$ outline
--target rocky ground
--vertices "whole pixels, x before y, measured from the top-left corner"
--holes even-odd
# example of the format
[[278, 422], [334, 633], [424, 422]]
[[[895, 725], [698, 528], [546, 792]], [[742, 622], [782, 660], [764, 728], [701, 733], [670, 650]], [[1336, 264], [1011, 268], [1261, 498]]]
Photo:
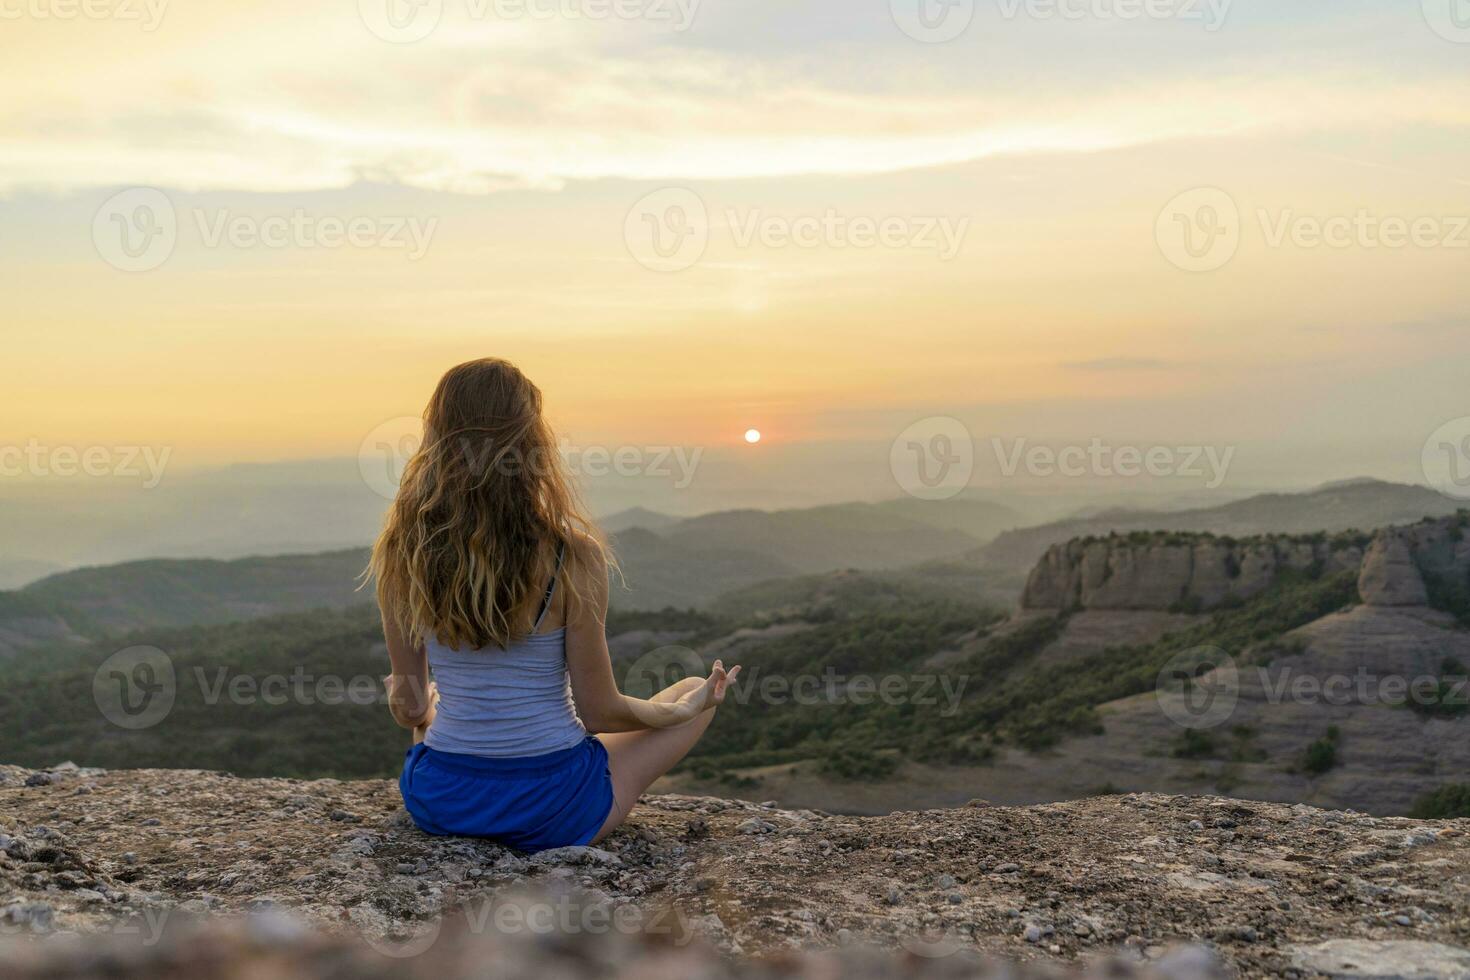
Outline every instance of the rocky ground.
[[[1237, 800], [1136, 794], [1030, 807], [985, 806], [857, 818], [696, 797], [654, 796], [603, 846], [523, 856], [487, 842], [429, 837], [411, 827], [392, 783], [246, 779], [195, 771], [28, 770], [0, 766], [0, 928], [12, 934], [100, 933], [131, 951], [96, 975], [169, 975], [191, 956], [268, 947], [284, 958], [279, 976], [372, 975], [390, 958], [398, 975], [454, 976], [467, 936], [503, 945], [521, 935], [539, 939], [503, 955], [537, 976], [557, 958], [563, 975], [648, 973], [653, 955], [668, 976], [890, 974], [923, 966], [936, 975], [988, 975], [971, 955], [1003, 956], [1028, 963], [1026, 976], [1122, 954], [1116, 976], [1204, 977], [1218, 966], [1228, 975], [1470, 977], [1470, 821], [1425, 822]], [[100, 968], [94, 946], [10, 938], [6, 955], [23, 977], [56, 976]], [[597, 954], [558, 946], [570, 932], [596, 935]], [[841, 966], [869, 945], [897, 952]], [[365, 938], [369, 947], [341, 946], [331, 935]], [[846, 952], [794, 955], [794, 948], [838, 948]], [[169, 970], [140, 958], [173, 957]], [[302, 930], [302, 922], [327, 928], [327, 936]]]

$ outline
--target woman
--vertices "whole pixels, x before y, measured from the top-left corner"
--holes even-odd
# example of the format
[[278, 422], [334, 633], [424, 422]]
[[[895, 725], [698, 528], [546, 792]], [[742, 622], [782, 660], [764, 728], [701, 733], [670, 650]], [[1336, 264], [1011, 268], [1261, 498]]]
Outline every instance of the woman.
[[526, 851], [599, 842], [621, 823], [647, 788], [686, 755], [706, 729], [740, 667], [727, 672], [717, 660], [708, 678], [689, 677], [647, 700], [623, 696], [615, 683], [605, 635], [610, 558], [603, 537], [579, 508], [542, 411], [541, 393], [516, 367], [500, 359], [483, 359], [459, 365], [443, 376], [426, 411], [424, 444], [409, 461], [371, 560], [392, 668], [387, 698], [395, 721], [416, 733], [399, 782], [406, 808], [419, 827], [430, 833], [488, 837]]

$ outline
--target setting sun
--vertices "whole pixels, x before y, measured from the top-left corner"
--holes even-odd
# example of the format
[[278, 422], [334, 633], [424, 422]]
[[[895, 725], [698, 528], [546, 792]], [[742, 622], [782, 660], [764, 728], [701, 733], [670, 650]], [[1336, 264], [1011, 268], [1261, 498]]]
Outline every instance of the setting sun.
[[754, 444], [759, 443], [762, 437], [761, 433], [758, 429], [752, 428], [746, 431], [744, 435], [745, 441], [750, 444]]

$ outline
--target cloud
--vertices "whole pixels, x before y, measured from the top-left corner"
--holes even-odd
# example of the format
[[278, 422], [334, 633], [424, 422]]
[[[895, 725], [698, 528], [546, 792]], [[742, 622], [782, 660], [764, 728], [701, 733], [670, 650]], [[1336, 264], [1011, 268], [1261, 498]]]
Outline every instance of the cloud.
[[507, 188], [557, 189], [580, 179], [702, 180], [889, 173], [1003, 155], [1084, 153], [1180, 139], [1227, 139], [1262, 132], [1400, 125], [1470, 128], [1470, 80], [1463, 76], [1348, 74], [1233, 62], [1213, 72], [1113, 75], [1105, 88], [1060, 70], [1016, 84], [983, 59], [926, 68], [932, 47], [874, 33], [859, 46], [723, 50], [686, 44], [658, 25], [571, 21], [470, 22], [447, 13], [441, 29], [417, 44], [390, 44], [373, 35], [348, 4], [285, 6], [274, 1], [231, 5], [171, 5], [159, 29], [146, 34], [118, 25], [10, 25], [6, 104], [0, 108], [0, 191], [142, 184], [190, 190], [286, 191], [343, 187], [362, 180], [388, 180], [427, 189], [480, 194]]

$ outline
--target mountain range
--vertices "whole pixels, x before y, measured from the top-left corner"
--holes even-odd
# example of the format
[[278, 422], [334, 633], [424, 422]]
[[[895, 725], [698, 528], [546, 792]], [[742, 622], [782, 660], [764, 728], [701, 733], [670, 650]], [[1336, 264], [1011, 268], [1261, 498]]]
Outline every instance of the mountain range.
[[[1112, 510], [1092, 517], [1021, 528], [1022, 516], [1005, 505], [963, 497], [948, 501], [896, 500], [779, 511], [735, 510], [682, 519], [639, 508], [612, 515], [607, 522], [622, 567], [611, 598], [616, 608], [640, 610], [703, 608], [728, 592], [763, 582], [842, 569], [889, 572], [926, 580], [941, 592], [967, 591], [977, 601], [1006, 606], [1018, 600], [1026, 575], [1050, 545], [1075, 537], [1142, 529], [1170, 529], [1225, 534], [1367, 529], [1453, 512], [1453, 504], [1423, 487], [1354, 480], [1299, 494], [1265, 494], [1214, 507], [1171, 511]], [[17, 590], [0, 591], [0, 657], [41, 644], [88, 641], [109, 633], [148, 627], [206, 625], [317, 608], [339, 608], [372, 599], [356, 587], [367, 558], [363, 548], [236, 559], [155, 559], [74, 570], [49, 576]]]
[[[970, 506], [919, 511], [906, 504], [832, 507], [780, 513], [738, 512], [622, 530], [615, 538], [635, 602], [618, 601], [608, 627], [615, 668], [626, 684], [666, 668], [671, 643], [701, 659], [746, 663], [746, 687], [666, 788], [766, 795], [790, 804], [860, 812], [957, 803], [976, 796], [1003, 802], [1034, 802], [1120, 789], [1213, 792], [1403, 813], [1470, 770], [1470, 723], [1454, 685], [1470, 656], [1470, 519], [1461, 513], [1373, 530], [1239, 536], [1208, 531], [1124, 530], [1073, 538], [1044, 550], [1011, 603], [997, 602], [972, 544], [992, 513]], [[0, 642], [11, 655], [12, 682], [0, 698], [0, 756], [31, 764], [68, 756], [96, 764], [221, 767], [254, 774], [375, 776], [392, 771], [400, 736], [374, 703], [238, 703], [218, 696], [229, 680], [292, 675], [359, 679], [371, 689], [387, 664], [371, 598], [354, 587], [366, 553], [351, 551], [218, 562], [159, 560], [68, 572], [0, 596]], [[178, 702], [165, 722], [147, 731], [120, 731], [100, 717], [92, 698], [100, 665], [116, 651], [137, 645], [164, 651], [178, 681]], [[1434, 684], [1431, 702], [1321, 705], [1272, 697], [1283, 671], [1320, 683], [1340, 674], [1389, 672]], [[1188, 683], [1205, 683], [1219, 665], [1199, 651], [1222, 651], [1239, 672], [1234, 718], [1201, 731], [1182, 724], [1163, 707], [1187, 693], [1159, 687], [1171, 664], [1184, 658]], [[1415, 506], [1416, 489], [1382, 486], [1329, 487], [1286, 501], [1273, 497], [1194, 512], [1190, 520], [1258, 520], [1345, 498], [1369, 510]], [[861, 679], [892, 680], [914, 696], [891, 703], [852, 696]], [[815, 702], [774, 696], [767, 686], [818, 677]], [[893, 567], [819, 568], [818, 551], [833, 563], [893, 561]], [[868, 532], [892, 545], [887, 552], [848, 539]], [[1342, 510], [1323, 507], [1336, 523], [1352, 523]]]

